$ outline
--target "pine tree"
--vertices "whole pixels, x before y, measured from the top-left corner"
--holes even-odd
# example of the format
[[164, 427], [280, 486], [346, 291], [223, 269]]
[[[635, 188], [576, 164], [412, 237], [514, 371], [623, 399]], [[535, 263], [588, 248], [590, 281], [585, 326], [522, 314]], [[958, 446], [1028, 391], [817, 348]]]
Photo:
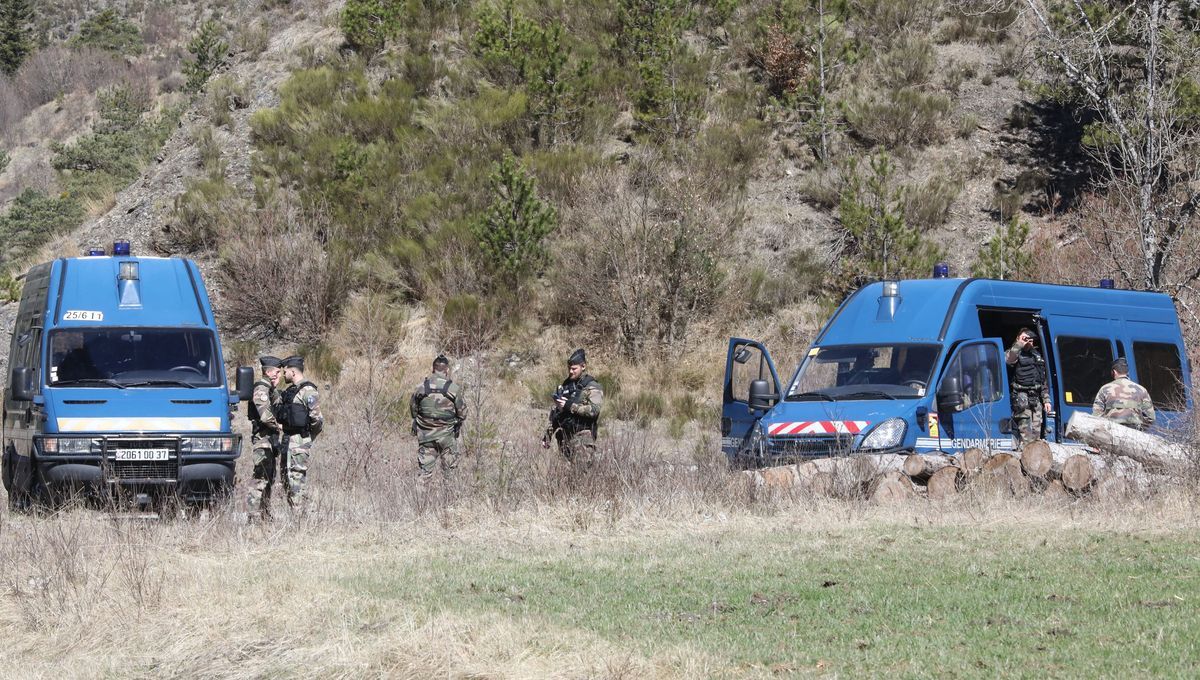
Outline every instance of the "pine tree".
[[218, 22], [210, 20], [202, 25], [199, 32], [188, 44], [188, 50], [192, 55], [192, 59], [185, 61], [183, 69], [187, 77], [187, 86], [189, 90], [198, 92], [202, 89], [209, 78], [216, 70], [225, 64], [229, 47], [224, 38], [225, 30]]
[[33, 12], [30, 0], [0, 0], [0, 70], [9, 75], [14, 74], [33, 49], [32, 30]]
[[887, 155], [881, 154], [870, 158], [871, 175], [863, 179], [857, 171], [857, 164], [852, 162], [847, 188], [843, 193], [838, 215], [843, 229], [843, 281], [854, 286], [881, 279], [894, 279], [925, 275], [942, 256], [940, 248], [924, 239], [920, 231], [908, 225], [903, 216], [904, 189], [893, 187], [892, 177], [895, 169]]
[[541, 272], [548, 260], [548, 251], [543, 241], [556, 225], [557, 216], [555, 209], [538, 198], [535, 180], [521, 169], [512, 154], [507, 154], [496, 167], [491, 177], [492, 204], [472, 226], [472, 231], [477, 238], [487, 266], [507, 291], [515, 294], [528, 278]]
[[1032, 256], [1023, 249], [1030, 230], [1029, 225], [1014, 216], [1006, 226], [998, 227], [996, 233], [980, 248], [973, 271], [976, 276], [1006, 280], [1023, 278], [1028, 275], [1032, 266]]

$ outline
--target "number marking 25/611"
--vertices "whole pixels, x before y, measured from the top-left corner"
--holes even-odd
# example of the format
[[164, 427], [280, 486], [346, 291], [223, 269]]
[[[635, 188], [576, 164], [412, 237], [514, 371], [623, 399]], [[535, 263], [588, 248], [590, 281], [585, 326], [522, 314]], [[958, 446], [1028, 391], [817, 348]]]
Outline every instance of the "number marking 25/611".
[[103, 321], [103, 312], [99, 311], [79, 310], [68, 310], [63, 315], [62, 321]]

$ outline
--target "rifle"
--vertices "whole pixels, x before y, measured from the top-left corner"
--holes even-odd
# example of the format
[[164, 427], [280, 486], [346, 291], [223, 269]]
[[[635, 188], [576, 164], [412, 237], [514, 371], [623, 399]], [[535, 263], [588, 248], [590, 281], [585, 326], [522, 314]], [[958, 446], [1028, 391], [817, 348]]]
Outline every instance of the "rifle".
[[278, 453], [279, 461], [281, 483], [290, 500], [290, 479], [288, 475], [288, 449], [290, 442], [290, 436], [277, 434], [274, 435]]
[[[556, 436], [558, 432], [564, 429], [573, 415], [570, 411], [570, 407], [577, 402], [582, 392], [577, 385], [568, 387], [560, 385], [551, 396], [554, 404], [549, 414], [549, 425], [543, 437], [543, 443], [548, 445], [551, 438]], [[560, 399], [565, 399], [565, 405], [561, 407], [557, 404]]]

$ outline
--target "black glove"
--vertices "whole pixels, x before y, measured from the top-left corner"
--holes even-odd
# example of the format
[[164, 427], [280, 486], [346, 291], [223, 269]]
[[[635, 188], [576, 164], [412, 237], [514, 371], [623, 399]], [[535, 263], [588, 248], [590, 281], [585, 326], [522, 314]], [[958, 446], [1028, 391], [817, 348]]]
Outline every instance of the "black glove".
[[453, 431], [455, 438], [457, 438], [460, 436], [462, 427], [462, 421], [458, 421], [454, 426]]
[[415, 419], [413, 419], [411, 425], [411, 433], [413, 436], [417, 436], [418, 432], [417, 423]]

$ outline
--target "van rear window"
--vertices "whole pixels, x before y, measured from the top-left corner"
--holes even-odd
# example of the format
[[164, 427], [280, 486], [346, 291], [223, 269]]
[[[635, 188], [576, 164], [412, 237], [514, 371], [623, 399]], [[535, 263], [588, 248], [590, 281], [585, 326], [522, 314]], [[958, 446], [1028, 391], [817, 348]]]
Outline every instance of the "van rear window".
[[1156, 409], [1171, 411], [1182, 411], [1187, 406], [1182, 376], [1181, 360], [1176, 346], [1172, 344], [1134, 341], [1133, 364], [1137, 381], [1148, 391]]
[[1111, 340], [1104, 338], [1091, 338], [1059, 336], [1056, 341], [1057, 345], [1064, 400], [1068, 405], [1079, 406], [1090, 406], [1094, 400], [1099, 388], [1111, 380], [1111, 366], [1114, 359]]

